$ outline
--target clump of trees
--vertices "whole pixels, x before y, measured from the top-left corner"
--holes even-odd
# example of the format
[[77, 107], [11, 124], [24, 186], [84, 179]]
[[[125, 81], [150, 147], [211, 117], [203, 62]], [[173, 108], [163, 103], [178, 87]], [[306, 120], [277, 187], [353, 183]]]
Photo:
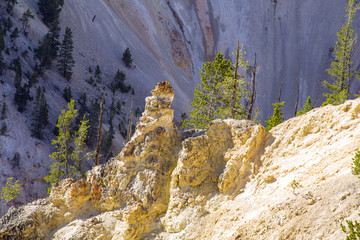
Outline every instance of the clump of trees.
[[269, 116], [267, 121], [264, 121], [267, 123], [266, 130], [270, 131], [272, 128], [278, 125], [284, 121], [283, 112], [282, 114], [282, 109], [285, 103], [286, 102], [280, 102], [272, 104], [274, 107], [273, 114], [271, 117]]
[[[217, 118], [224, 119], [224, 118], [245, 119], [251, 118], [252, 113], [244, 107], [242, 103], [251, 100], [247, 105], [252, 106], [255, 100], [255, 87], [249, 92], [246, 88], [245, 74], [249, 67], [249, 63], [245, 59], [246, 52], [243, 46], [240, 48], [239, 43], [235, 53], [235, 59], [236, 59], [234, 64], [229, 60], [224, 58], [224, 56], [220, 51], [212, 62], [206, 62], [202, 67], [200, 74], [201, 79], [198, 85], [195, 89], [193, 102], [189, 103], [195, 108], [190, 113], [190, 120], [186, 119], [182, 120], [182, 127], [189, 127], [191, 126], [196, 128], [205, 129], [209, 127], [210, 122]], [[253, 80], [255, 84], [255, 78]]]
[[38, 87], [33, 110], [32, 115], [32, 121], [31, 128], [32, 136], [42, 140], [43, 137], [43, 132], [45, 128], [48, 123], [48, 105], [46, 99], [45, 93], [45, 89]]
[[[51, 169], [49, 174], [44, 179], [51, 184], [56, 184], [61, 180], [69, 177], [76, 178], [80, 178], [84, 176], [83, 168], [84, 162], [82, 162], [90, 156], [86, 154], [86, 140], [89, 126], [87, 121], [84, 116], [77, 131], [74, 132], [74, 127], [73, 125], [77, 116], [77, 111], [75, 108], [75, 100], [70, 100], [67, 111], [62, 110], [61, 114], [58, 119], [56, 126], [59, 132], [57, 138], [51, 142], [56, 147], [56, 151], [49, 156], [56, 161], [51, 165]], [[52, 188], [48, 188], [49, 192]]]

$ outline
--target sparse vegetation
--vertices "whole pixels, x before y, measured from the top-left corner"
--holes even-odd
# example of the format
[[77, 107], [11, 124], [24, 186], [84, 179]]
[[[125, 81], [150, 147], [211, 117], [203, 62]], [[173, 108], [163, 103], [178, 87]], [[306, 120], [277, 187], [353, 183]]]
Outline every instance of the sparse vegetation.
[[5, 216], [6, 206], [6, 205], [17, 198], [19, 194], [21, 189], [22, 189], [19, 183], [18, 184], [18, 180], [14, 183], [12, 185], [12, 181], [13, 177], [9, 177], [11, 178], [7, 178], [7, 181], [4, 188], [2, 186], [1, 199], [5, 200], [5, 202], [3, 206], [3, 212]]
[[279, 124], [284, 121], [283, 112], [282, 114], [282, 109], [285, 103], [286, 102], [279, 102], [281, 103], [276, 103], [272, 104], [274, 107], [273, 114], [271, 117], [269, 116], [267, 121], [265, 121], [267, 125], [266, 128], [267, 131], [270, 131], [271, 129]]

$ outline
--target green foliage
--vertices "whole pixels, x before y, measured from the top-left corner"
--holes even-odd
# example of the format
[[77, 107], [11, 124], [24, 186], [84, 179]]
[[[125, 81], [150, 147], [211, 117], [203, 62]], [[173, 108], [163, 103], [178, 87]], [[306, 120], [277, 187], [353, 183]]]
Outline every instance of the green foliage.
[[132, 55], [129, 48], [125, 48], [127, 49], [124, 51], [122, 59], [126, 66], [126, 67], [130, 68], [132, 64], [133, 61], [132, 56]]
[[87, 137], [88, 125], [88, 121], [84, 117], [77, 131], [73, 134], [73, 124], [77, 116], [77, 111], [75, 108], [75, 101], [71, 99], [68, 105], [68, 111], [62, 110], [57, 122], [56, 126], [58, 129], [59, 133], [56, 139], [51, 142], [56, 147], [56, 151], [49, 156], [56, 161], [51, 167], [51, 169], [49, 173], [44, 179], [51, 184], [57, 183], [64, 178], [71, 177], [75, 178], [79, 178], [83, 176], [83, 160], [86, 159], [85, 148], [85, 142]]
[[20, 19], [19, 19], [22, 24], [23, 24], [22, 28], [24, 33], [28, 33], [26, 31], [29, 26], [29, 21], [30, 19], [34, 19], [34, 16], [30, 10], [31, 9], [27, 9], [27, 11], [25, 11]]
[[63, 40], [60, 46], [59, 52], [58, 67], [59, 70], [64, 77], [68, 80], [70, 80], [72, 76], [72, 69], [75, 63], [75, 62], [72, 55], [74, 46], [73, 48], [72, 32], [71, 30], [68, 26], [65, 31], [64, 39]]
[[[182, 121], [182, 127], [188, 127], [192, 126], [196, 128], [205, 129], [209, 127], [210, 122], [217, 118], [225, 119], [224, 118], [232, 117], [235, 119], [241, 119], [245, 117], [244, 109], [241, 104], [241, 100], [246, 92], [244, 86], [244, 75], [240, 75], [240, 78], [236, 79], [234, 77], [234, 69], [230, 60], [224, 59], [223, 54], [219, 52], [213, 62], [206, 62], [202, 67], [200, 74], [201, 80], [195, 90], [194, 95], [193, 102], [190, 103], [194, 109], [190, 113], [190, 120], [186, 119]], [[247, 63], [244, 59], [241, 52], [240, 61], [240, 65], [245, 72], [247, 68]]]
[[48, 123], [48, 106], [44, 92], [44, 89], [41, 89], [41, 87], [38, 87], [34, 105], [34, 108], [32, 114], [32, 121], [31, 128], [32, 136], [42, 140], [43, 137], [43, 131], [46, 126]]
[[273, 114], [271, 117], [269, 116], [267, 121], [264, 122], [268, 124], [267, 125], [266, 130], [269, 131], [274, 127], [281, 123], [284, 119], [282, 111], [283, 105], [284, 107], [285, 102], [279, 102], [281, 103], [276, 103], [272, 104], [274, 107]]
[[85, 142], [87, 138], [87, 134], [89, 126], [88, 123], [89, 122], [83, 115], [83, 119], [80, 123], [80, 125], [79, 130], [75, 132], [73, 143], [73, 150], [71, 154], [71, 158], [75, 165], [74, 166], [75, 171], [73, 172], [78, 176], [76, 177], [81, 177], [83, 173], [83, 162], [86, 146], [85, 147]]
[[0, 197], [1, 199], [5, 200], [5, 202], [3, 206], [3, 212], [5, 215], [5, 208], [8, 203], [17, 198], [20, 192], [21, 188], [19, 182], [18, 184], [18, 180], [13, 184], [11, 183], [13, 178], [12, 177], [8, 178], [7, 177], [7, 181], [4, 188], [3, 186], [2, 189]]
[[312, 102], [310, 97], [309, 95], [306, 101], [306, 102], [301, 110], [296, 113], [296, 116], [299, 116], [304, 114], [313, 109]]
[[11, 183], [13, 178], [11, 177], [6, 179], [8, 180], [7, 181], [5, 187], [2, 187], [1, 198], [1, 199], [5, 200], [6, 203], [8, 203], [15, 199], [16, 199], [20, 192], [21, 188], [19, 182], [18, 184], [18, 180], [13, 184]]
[[355, 0], [349, 0], [346, 7], [345, 23], [342, 26], [337, 34], [338, 39], [334, 48], [335, 61], [331, 63], [330, 67], [327, 71], [331, 77], [335, 79], [335, 83], [331, 84], [327, 81], [323, 81], [322, 85], [326, 87], [332, 93], [325, 93], [326, 101], [322, 105], [324, 106], [330, 104], [338, 105], [342, 103], [349, 98], [350, 91], [350, 80], [355, 77], [359, 78], [359, 73], [353, 69], [352, 55], [354, 51], [357, 41], [357, 34], [355, 34], [352, 25], [353, 20], [356, 13], [360, 8], [360, 3], [355, 3]]
[[131, 87], [130, 85], [125, 85], [124, 81], [126, 80], [126, 75], [122, 71], [118, 70], [113, 80], [110, 85], [110, 88], [114, 95], [118, 89], [123, 93], [127, 93], [130, 91]]
[[80, 104], [78, 111], [78, 116], [76, 120], [76, 125], [79, 125], [84, 116], [88, 110], [87, 105], [87, 96], [86, 92], [85, 92], [81, 94], [79, 100], [79, 106]]
[[360, 173], [360, 151], [359, 151], [355, 153], [355, 157], [353, 158], [352, 167], [352, 174], [357, 175], [359, 175]]
[[[346, 220], [347, 225], [348, 229], [347, 231], [346, 227], [342, 224], [340, 224], [341, 227], [343, 232], [348, 234], [346, 238], [346, 240], [355, 240], [360, 239], [360, 224], [356, 221], [354, 222], [350, 220]], [[360, 214], [359, 215], [360, 217]]]
[[38, 2], [39, 12], [42, 14], [44, 23], [48, 26], [50, 26], [56, 21], [59, 19], [60, 13], [62, 9], [63, 3], [64, 5], [64, 0], [39, 0]]
[[[343, 224], [340, 224], [343, 232], [348, 234], [346, 238], [348, 240], [355, 240], [360, 239], [360, 224], [356, 221], [346, 220], [348, 231], [346, 228]], [[355, 175], [359, 175], [360, 173], [360, 151], [357, 151], [353, 159], [352, 166], [352, 174]]]

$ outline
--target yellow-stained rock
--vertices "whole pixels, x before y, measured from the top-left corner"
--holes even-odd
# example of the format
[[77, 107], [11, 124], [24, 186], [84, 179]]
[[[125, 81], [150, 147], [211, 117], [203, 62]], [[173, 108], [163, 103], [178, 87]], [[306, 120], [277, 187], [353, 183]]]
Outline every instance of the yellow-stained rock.
[[173, 112], [170, 108], [175, 93], [168, 82], [160, 82], [152, 92], [152, 96], [147, 98], [145, 110], [138, 124], [134, 135], [117, 157], [102, 166], [97, 166], [88, 172], [87, 180], [64, 179], [58, 186], [54, 186], [49, 197], [18, 208], [11, 208], [0, 224], [0, 239], [187, 239], [342, 239], [346, 237], [338, 225], [346, 219], [356, 219], [360, 198], [360, 186], [358, 178], [351, 174], [351, 162], [356, 151], [360, 150], [360, 99], [350, 101], [338, 106], [328, 106], [312, 110], [304, 115], [290, 119], [267, 132], [262, 126], [246, 120], [215, 120], [207, 131], [189, 130], [180, 133], [173, 123]]

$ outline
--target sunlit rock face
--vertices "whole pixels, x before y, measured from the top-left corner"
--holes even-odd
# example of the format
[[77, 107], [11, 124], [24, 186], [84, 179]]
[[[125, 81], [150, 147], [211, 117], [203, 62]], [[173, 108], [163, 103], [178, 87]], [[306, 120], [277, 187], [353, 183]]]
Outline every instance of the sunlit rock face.
[[328, 106], [312, 110], [304, 115], [290, 119], [267, 132], [263, 126], [248, 120], [214, 120], [208, 130], [179, 130], [173, 122], [173, 111], [170, 107], [174, 96], [174, 90], [168, 82], [159, 82], [146, 100], [145, 110], [136, 128], [135, 134], [118, 155], [106, 164], [95, 167], [88, 172], [86, 180], [65, 179], [52, 188], [50, 196], [18, 208], [11, 208], [0, 224], [0, 239], [7, 239], [286, 239], [340, 239], [345, 237], [338, 224], [348, 219], [356, 219], [360, 190], [358, 178], [351, 174], [351, 161], [359, 147], [360, 137], [360, 99], [350, 101], [338, 106]]

